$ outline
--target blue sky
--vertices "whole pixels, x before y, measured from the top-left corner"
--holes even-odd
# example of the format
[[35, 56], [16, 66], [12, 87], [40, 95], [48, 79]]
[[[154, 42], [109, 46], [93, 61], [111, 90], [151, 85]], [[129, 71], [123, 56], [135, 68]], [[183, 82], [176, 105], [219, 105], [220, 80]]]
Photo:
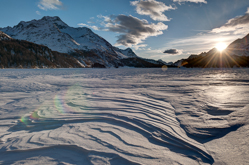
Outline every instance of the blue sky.
[[38, 0], [0, 0], [0, 27], [12, 26], [16, 25], [21, 21], [29, 21], [33, 19], [39, 19], [45, 16], [58, 16], [66, 23], [70, 26], [75, 27], [86, 26], [90, 28], [96, 33], [104, 38], [112, 44], [123, 48], [130, 47], [140, 56], [145, 58], [162, 59], [167, 62], [171, 61], [175, 61], [182, 58], [186, 58], [191, 54], [197, 54], [212, 49], [217, 43], [222, 42], [228, 44], [237, 38], [242, 37], [249, 33], [249, 0], [130, 0]]

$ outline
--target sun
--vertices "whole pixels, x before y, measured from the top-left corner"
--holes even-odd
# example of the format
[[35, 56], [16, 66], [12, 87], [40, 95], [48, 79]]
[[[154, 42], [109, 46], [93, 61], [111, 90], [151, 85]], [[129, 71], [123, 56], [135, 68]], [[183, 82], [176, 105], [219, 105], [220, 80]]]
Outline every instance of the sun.
[[215, 47], [216, 47], [216, 50], [217, 48], [220, 52], [224, 50], [225, 48], [226, 50], [227, 45], [225, 43], [221, 42], [220, 42], [218, 43], [217, 43]]

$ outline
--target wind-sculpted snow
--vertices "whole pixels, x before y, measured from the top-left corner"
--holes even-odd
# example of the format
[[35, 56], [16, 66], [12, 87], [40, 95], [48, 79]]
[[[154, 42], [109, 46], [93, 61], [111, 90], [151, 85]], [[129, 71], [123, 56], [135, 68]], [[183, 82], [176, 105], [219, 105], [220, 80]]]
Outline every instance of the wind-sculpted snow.
[[11, 69], [1, 70], [0, 77], [0, 164], [154, 164], [223, 164], [247, 164], [249, 160], [248, 155], [249, 150], [248, 143], [249, 88], [248, 69], [223, 70], [209, 69], [202, 70], [192, 69], [128, 69], [68, 69], [18, 70]]

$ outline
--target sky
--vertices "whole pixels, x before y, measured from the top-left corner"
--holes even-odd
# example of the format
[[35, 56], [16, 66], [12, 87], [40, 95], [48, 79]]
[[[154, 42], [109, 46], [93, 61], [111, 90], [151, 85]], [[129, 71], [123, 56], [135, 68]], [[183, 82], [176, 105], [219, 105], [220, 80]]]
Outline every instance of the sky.
[[249, 33], [249, 0], [0, 0], [0, 27], [15, 26], [21, 21], [29, 21], [35, 19], [40, 19], [44, 16], [58, 16], [68, 25], [74, 27], [89, 27], [94, 32], [104, 38], [113, 45], [123, 49], [128, 47], [132, 48], [137, 55], [144, 58], [161, 59], [167, 62], [174, 61], [184, 58], [186, 58], [192, 54], [197, 54], [208, 51], [221, 42], [228, 44], [237, 39], [243, 37]]

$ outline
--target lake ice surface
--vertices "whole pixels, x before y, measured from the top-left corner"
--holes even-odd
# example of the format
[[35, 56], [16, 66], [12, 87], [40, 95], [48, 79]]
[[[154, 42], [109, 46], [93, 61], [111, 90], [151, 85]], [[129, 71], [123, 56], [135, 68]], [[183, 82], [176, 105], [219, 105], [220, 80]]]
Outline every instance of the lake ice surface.
[[176, 164], [249, 164], [249, 78], [249, 69], [144, 69], [124, 68], [122, 69], [47, 69], [37, 70], [25, 69], [21, 70], [11, 69], [0, 70], [0, 164], [142, 164], [154, 165], [159, 164], [165, 165]]

